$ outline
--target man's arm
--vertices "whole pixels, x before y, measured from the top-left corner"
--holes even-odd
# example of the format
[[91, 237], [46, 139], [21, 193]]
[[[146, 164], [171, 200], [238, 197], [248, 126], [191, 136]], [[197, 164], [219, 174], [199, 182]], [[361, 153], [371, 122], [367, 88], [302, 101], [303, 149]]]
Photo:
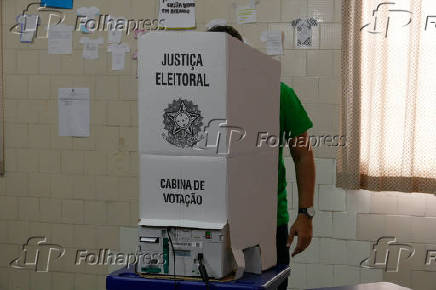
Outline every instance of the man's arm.
[[[307, 132], [306, 132], [293, 139], [290, 147], [290, 151], [295, 164], [296, 177], [298, 190], [298, 203], [299, 208], [308, 208], [313, 207], [315, 180], [315, 169], [313, 153], [310, 146], [310, 141]], [[296, 234], [298, 237], [297, 245], [292, 255], [292, 257], [304, 251], [310, 244], [312, 237], [312, 219], [303, 214], [298, 214], [297, 218], [290, 230], [287, 247], [290, 247]]]

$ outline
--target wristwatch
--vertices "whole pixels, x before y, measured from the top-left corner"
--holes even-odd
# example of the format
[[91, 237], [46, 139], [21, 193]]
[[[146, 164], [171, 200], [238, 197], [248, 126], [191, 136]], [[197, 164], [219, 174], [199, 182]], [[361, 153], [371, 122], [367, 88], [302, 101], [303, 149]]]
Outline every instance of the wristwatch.
[[313, 207], [309, 207], [311, 208], [299, 208], [298, 211], [299, 214], [304, 214], [310, 219], [312, 219], [314, 217], [315, 213], [315, 211]]

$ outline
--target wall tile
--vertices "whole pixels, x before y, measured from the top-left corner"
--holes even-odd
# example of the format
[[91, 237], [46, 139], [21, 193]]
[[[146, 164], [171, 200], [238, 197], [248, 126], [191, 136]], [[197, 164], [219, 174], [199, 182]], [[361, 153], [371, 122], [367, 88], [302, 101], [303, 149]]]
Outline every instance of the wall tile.
[[99, 225], [106, 224], [106, 206], [105, 202], [97, 201], [85, 201], [84, 208], [85, 212], [84, 221], [86, 224], [90, 224]]
[[[319, 263], [320, 255], [320, 247], [319, 245], [320, 243], [318, 238], [313, 238], [310, 245], [309, 246], [305, 251], [293, 257], [296, 263]], [[296, 246], [298, 237], [295, 237], [293, 244], [291, 245], [290, 252], [292, 254]]]
[[61, 58], [61, 68], [63, 73], [75, 75], [79, 75], [83, 74], [84, 70], [84, 61], [82, 58], [82, 52], [77, 50], [74, 50], [72, 55], [62, 55]]
[[6, 146], [6, 147], [17, 148], [23, 148], [28, 146], [29, 142], [28, 127], [27, 125], [13, 124], [6, 124], [5, 129], [5, 134], [7, 138], [5, 138]]
[[27, 183], [28, 179], [28, 175], [25, 173], [9, 173], [8, 176], [7, 180], [5, 182], [5, 189], [6, 193], [11, 195], [18, 196], [23, 196], [28, 194], [28, 185]]
[[[307, 270], [306, 283], [308, 288], [328, 287], [334, 285], [334, 281], [333, 266], [331, 265], [313, 264], [309, 264], [311, 265], [307, 265]], [[317, 277], [317, 279], [313, 279], [313, 277]]]
[[306, 0], [281, 0], [281, 21], [289, 23], [293, 20], [297, 19], [298, 18], [304, 17], [308, 15], [308, 11], [307, 2]]
[[332, 22], [334, 18], [334, 4], [333, 0], [308, 0], [308, 13], [319, 21], [324, 22]]
[[413, 193], [399, 193], [398, 196], [398, 214], [412, 216], [424, 216], [425, 214], [425, 207], [427, 194]]
[[333, 215], [333, 235], [335, 238], [346, 239], [356, 239], [356, 213], [334, 212]]
[[412, 241], [412, 231], [413, 233], [412, 224], [412, 218], [408, 216], [401, 216], [387, 215], [386, 218], [386, 224], [385, 235], [388, 236], [393, 236], [397, 238], [399, 242], [408, 242]]
[[347, 190], [346, 193], [346, 209], [348, 212], [361, 213], [370, 213], [371, 194], [369, 191], [363, 190]]
[[339, 286], [354, 285], [359, 283], [360, 281], [360, 271], [359, 267], [353, 267], [341, 265], [335, 265], [334, 268], [334, 285]]
[[60, 170], [60, 153], [55, 151], [45, 151], [45, 150], [39, 152], [39, 171], [43, 173], [58, 173]]
[[53, 289], [62, 290], [74, 290], [74, 274], [70, 273], [53, 273], [52, 276], [52, 281]]
[[119, 81], [117, 77], [113, 76], [97, 76], [96, 79], [96, 94], [95, 98], [98, 99], [111, 100], [120, 98], [119, 97]]
[[62, 205], [61, 200], [45, 198], [41, 198], [43, 199], [40, 199], [40, 207], [41, 221], [48, 222], [56, 222], [60, 220], [61, 218], [61, 213]]
[[342, 25], [338, 23], [322, 23], [320, 26], [320, 48], [323, 49], [341, 49], [341, 39]]
[[95, 200], [96, 198], [96, 183], [95, 176], [91, 175], [74, 175], [73, 178], [72, 193], [73, 199], [88, 200]]
[[307, 76], [322, 76], [327, 77], [333, 75], [334, 61], [333, 55], [334, 57], [333, 51], [329, 50], [308, 50], [307, 53]]
[[75, 151], [63, 151], [61, 154], [61, 164], [62, 172], [65, 173], [75, 174], [79, 174], [84, 172], [84, 156], [83, 152]]
[[79, 290], [96, 289], [100, 289], [96, 286], [98, 285], [97, 280], [97, 276], [93, 275], [88, 275], [78, 274], [76, 273], [74, 281], [75, 290]]
[[343, 0], [335, 0], [334, 5], [334, 21], [337, 22], [341, 22], [342, 16], [342, 8]]
[[40, 56], [39, 54], [40, 60], [40, 64], [39, 73], [42, 74], [59, 74], [62, 72], [61, 67], [61, 56], [59, 55], [54, 55], [50, 54], [50, 56], [47, 51], [40, 51]]
[[281, 16], [281, 0], [276, 0], [272, 1], [258, 1], [260, 2], [256, 5], [257, 13], [257, 21], [262, 22], [280, 22]]
[[[294, 288], [306, 288], [307, 284], [306, 283], [307, 268], [306, 264], [294, 264], [292, 267], [292, 275], [290, 280], [289, 278], [289, 285], [287, 286]], [[311, 265], [307, 266], [310, 267], [310, 266]]]
[[51, 129], [49, 126], [43, 125], [29, 125], [28, 129], [29, 133], [29, 146], [33, 148], [49, 149], [50, 147], [50, 143], [51, 137], [50, 138], [51, 131], [50, 133]]
[[[335, 105], [323, 104], [315, 104], [309, 103], [304, 105], [306, 110], [313, 123], [313, 129], [310, 130], [310, 134], [315, 140], [311, 142], [313, 147], [326, 147], [330, 144], [327, 138], [326, 141], [326, 135], [331, 137], [339, 135], [339, 106]], [[331, 159], [336, 157], [334, 156], [329, 158]]]
[[427, 195], [425, 205], [426, 203], [425, 214], [426, 216], [431, 217], [436, 217], [436, 195], [429, 195], [431, 194]]
[[120, 193], [120, 200], [132, 200], [137, 201], [139, 197], [139, 183], [137, 178], [135, 177], [120, 177], [119, 180], [119, 185], [121, 190]]
[[30, 286], [30, 271], [25, 271], [13, 270], [10, 272], [9, 283], [9, 288], [7, 289], [19, 289], [28, 290]]
[[333, 217], [331, 212], [320, 211], [316, 211], [316, 215], [314, 218], [314, 236], [325, 237], [331, 237], [333, 234]]
[[79, 200], [63, 200], [62, 203], [62, 220], [64, 223], [75, 224], [82, 224], [83, 222], [83, 212], [84, 210], [83, 201]]
[[436, 244], [436, 233], [434, 230], [436, 227], [436, 218], [432, 218], [410, 217], [413, 231], [412, 232], [412, 238], [413, 242], [428, 243]]
[[50, 194], [50, 184], [51, 176], [48, 174], [37, 174], [33, 173], [35, 174], [30, 174], [28, 179], [29, 187], [29, 191], [28, 191], [30, 195], [41, 197], [48, 197]]
[[119, 249], [119, 227], [111, 226], [101, 226], [97, 228], [97, 248]]
[[68, 224], [53, 224], [52, 227], [52, 240], [53, 242], [63, 246], [64, 247], [72, 247], [73, 243], [73, 226]]
[[398, 212], [398, 194], [394, 192], [372, 192], [371, 195], [371, 213], [382, 214], [397, 214]]
[[118, 178], [117, 177], [109, 176], [97, 176], [96, 179], [96, 195], [98, 200], [103, 201], [107, 201], [111, 200], [115, 201], [118, 200], [119, 188]]
[[416, 271], [412, 271], [412, 285], [413, 289], [427, 290], [431, 290], [434, 286], [436, 283], [436, 276], [434, 272]]
[[361, 268], [360, 271], [361, 272], [360, 275], [361, 280], [359, 281], [362, 283], [373, 283], [383, 281], [383, 270], [379, 269], [365, 269]]
[[282, 77], [306, 76], [306, 53], [305, 51], [293, 50], [285, 50], [283, 56], [281, 57], [282, 69]]
[[86, 151], [84, 154], [85, 162], [84, 167], [85, 165], [85, 174], [94, 175], [105, 175], [107, 172], [107, 155], [105, 152], [93, 151]]
[[109, 225], [129, 225], [130, 223], [130, 217], [129, 213], [130, 211], [130, 207], [128, 202], [108, 202], [107, 205], [107, 221]]
[[315, 103], [319, 102], [319, 78], [307, 77], [294, 77], [289, 85], [295, 90], [295, 92], [300, 100], [304, 103]]
[[53, 289], [51, 287], [52, 273], [31, 272], [30, 275], [30, 290], [43, 289], [49, 290]]
[[365, 259], [369, 257], [371, 253], [371, 246], [370, 242], [362, 241], [347, 241], [346, 244], [346, 250], [347, 264], [351, 266], [360, 266], [360, 263]]
[[320, 263], [324, 264], [347, 265], [347, 258], [346, 253], [347, 255], [346, 241], [344, 240], [328, 238], [320, 238]]
[[50, 78], [49, 76], [39, 75], [34, 75], [29, 77], [29, 92], [28, 94], [29, 98], [44, 99], [48, 99], [50, 96]]
[[9, 221], [7, 224], [8, 239], [6, 242], [17, 244], [24, 243], [29, 238], [28, 236], [29, 226], [29, 222], [25, 221]]
[[5, 85], [4, 83], [5, 91], [5, 98], [8, 99], [20, 99], [27, 98], [28, 94], [28, 77], [24, 75], [6, 75], [5, 78]]
[[35, 74], [39, 73], [39, 51], [35, 50], [21, 50], [17, 51], [17, 72], [21, 74]]
[[323, 77], [319, 78], [319, 97], [318, 102], [321, 103], [331, 104], [338, 105], [340, 104], [340, 98], [342, 93], [341, 86], [341, 81], [342, 80], [329, 77]]
[[38, 221], [40, 218], [39, 199], [37, 198], [33, 198], [23, 197], [18, 199], [19, 218], [20, 220], [31, 221]]
[[97, 235], [96, 227], [92, 225], [74, 225], [73, 228], [73, 243], [76, 247], [86, 249], [93, 249], [97, 247]]
[[321, 210], [332, 211], [344, 211], [345, 209], [345, 191], [341, 189], [339, 189], [331, 185], [319, 185], [319, 209]]
[[[35, 150], [23, 149], [17, 149], [16, 151], [15, 149], [16, 155], [16, 166], [17, 170], [21, 173], [28, 172], [37, 172], [38, 170], [39, 159], [38, 152]], [[22, 184], [18, 186], [21, 188], [25, 187], [25, 184]], [[13, 180], [16, 176], [18, 175], [13, 175]], [[25, 176], [21, 181], [21, 182], [25, 180]], [[18, 190], [14, 192], [21, 192], [21, 190]], [[15, 181], [19, 182], [19, 180], [14, 180]]]
[[130, 123], [130, 107], [128, 102], [108, 102], [108, 109], [107, 107], [108, 115], [108, 125], [111, 126], [128, 126]]
[[316, 184], [325, 185], [332, 185], [333, 183], [334, 177], [336, 173], [336, 168], [333, 159], [324, 159], [316, 158], [315, 160], [316, 172]]
[[384, 235], [386, 227], [386, 216], [382, 215], [370, 214], [357, 214], [357, 239], [362, 240], [375, 241]]
[[73, 177], [69, 175], [52, 175], [51, 178], [50, 186], [51, 196], [56, 198], [63, 199], [67, 199], [72, 198], [73, 181]]

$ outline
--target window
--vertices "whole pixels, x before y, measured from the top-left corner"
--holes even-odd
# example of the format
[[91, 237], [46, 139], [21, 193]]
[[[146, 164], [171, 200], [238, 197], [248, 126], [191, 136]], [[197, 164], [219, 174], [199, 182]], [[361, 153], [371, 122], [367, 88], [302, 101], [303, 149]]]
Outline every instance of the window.
[[436, 4], [434, 0], [426, 0], [387, 2], [371, 0], [351, 0], [344, 3], [343, 49], [343, 62], [342, 133], [347, 139], [347, 146], [339, 151], [337, 171], [338, 186], [350, 189], [365, 189], [379, 191], [425, 192], [436, 193], [436, 78], [433, 73], [436, 68]]

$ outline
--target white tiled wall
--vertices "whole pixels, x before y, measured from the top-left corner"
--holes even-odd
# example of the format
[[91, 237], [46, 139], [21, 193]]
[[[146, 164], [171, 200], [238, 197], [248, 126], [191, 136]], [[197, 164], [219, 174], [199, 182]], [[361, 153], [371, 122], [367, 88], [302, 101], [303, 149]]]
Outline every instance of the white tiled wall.
[[[127, 57], [125, 71], [111, 72], [111, 59], [104, 46], [100, 48], [98, 60], [86, 61], [81, 58], [83, 48], [78, 42], [80, 33], [74, 33], [73, 55], [47, 55], [47, 40], [37, 40], [32, 44], [20, 44], [16, 35], [7, 32], [16, 17], [31, 0], [3, 0], [3, 27], [4, 63], [6, 176], [0, 179], [0, 289], [40, 289], [44, 290], [83, 289], [105, 289], [105, 273], [112, 269], [99, 266], [74, 266], [75, 250], [82, 247], [132, 251], [138, 212], [137, 147], [137, 97], [136, 62]], [[315, 205], [317, 212], [314, 228], [314, 239], [309, 249], [292, 261], [293, 270], [290, 285], [294, 289], [375, 281], [386, 279], [405, 283], [416, 289], [431, 289], [427, 285], [435, 285], [434, 274], [416, 260], [399, 274], [385, 274], [380, 270], [367, 270], [359, 267], [360, 261], [368, 256], [371, 243], [385, 233], [395, 234], [401, 242], [409, 242], [423, 251], [435, 244], [436, 200], [434, 196], [359, 191], [347, 192], [335, 188], [335, 147], [315, 147], [317, 171]], [[249, 43], [262, 51], [264, 45], [259, 38], [263, 30], [281, 30], [285, 33], [284, 55], [279, 58], [282, 64], [282, 79], [295, 89], [315, 124], [310, 134], [319, 135], [338, 135], [338, 122], [340, 83], [341, 0], [258, 0], [258, 23], [235, 26], [234, 5], [249, 0], [197, 0], [197, 18], [198, 30], [205, 30], [205, 24], [215, 18], [225, 18], [238, 29]], [[91, 88], [91, 136], [87, 138], [57, 137], [57, 88], [74, 86]], [[23, 243], [31, 235], [45, 235], [50, 242], [60, 244], [67, 249], [66, 255], [60, 260], [53, 263], [49, 273], [36, 273], [31, 271], [10, 269], [7, 264], [19, 254]], [[82, 6], [97, 6], [104, 13], [131, 18], [156, 18], [158, 0], [74, 0], [75, 8]], [[321, 23], [314, 31], [314, 47], [310, 49], [295, 49], [294, 34], [289, 25], [292, 19], [316, 16]], [[288, 156], [286, 162], [288, 173], [289, 208], [292, 218], [296, 215], [297, 195], [292, 159]], [[74, 24], [74, 11], [67, 13], [67, 22]], [[136, 40], [124, 37], [134, 52]]]
[[[335, 286], [380, 281], [391, 281], [415, 289], [433, 289], [436, 282], [436, 265], [425, 266], [427, 250], [436, 250], [436, 221], [434, 208], [436, 196], [429, 194], [411, 194], [392, 192], [344, 191], [335, 187], [330, 177], [335, 171], [335, 161], [331, 159], [322, 159], [316, 158], [316, 163], [318, 178], [315, 202], [316, 214], [314, 222], [314, 238], [308, 250], [292, 260], [294, 272], [290, 281], [291, 288], [300, 289], [327, 286]], [[370, 256], [372, 246], [380, 237], [393, 236], [397, 238], [397, 242], [411, 245], [415, 250], [415, 255], [408, 261], [403, 258], [400, 262], [400, 271], [396, 273], [386, 273], [380, 269], [367, 269], [360, 267], [360, 263]], [[296, 196], [298, 194], [294, 179], [290, 178], [293, 186], [288, 186], [289, 198], [292, 194], [293, 202], [290, 206], [291, 220], [296, 214], [297, 201]], [[293, 169], [292, 159], [288, 159], [286, 163], [288, 171]]]

